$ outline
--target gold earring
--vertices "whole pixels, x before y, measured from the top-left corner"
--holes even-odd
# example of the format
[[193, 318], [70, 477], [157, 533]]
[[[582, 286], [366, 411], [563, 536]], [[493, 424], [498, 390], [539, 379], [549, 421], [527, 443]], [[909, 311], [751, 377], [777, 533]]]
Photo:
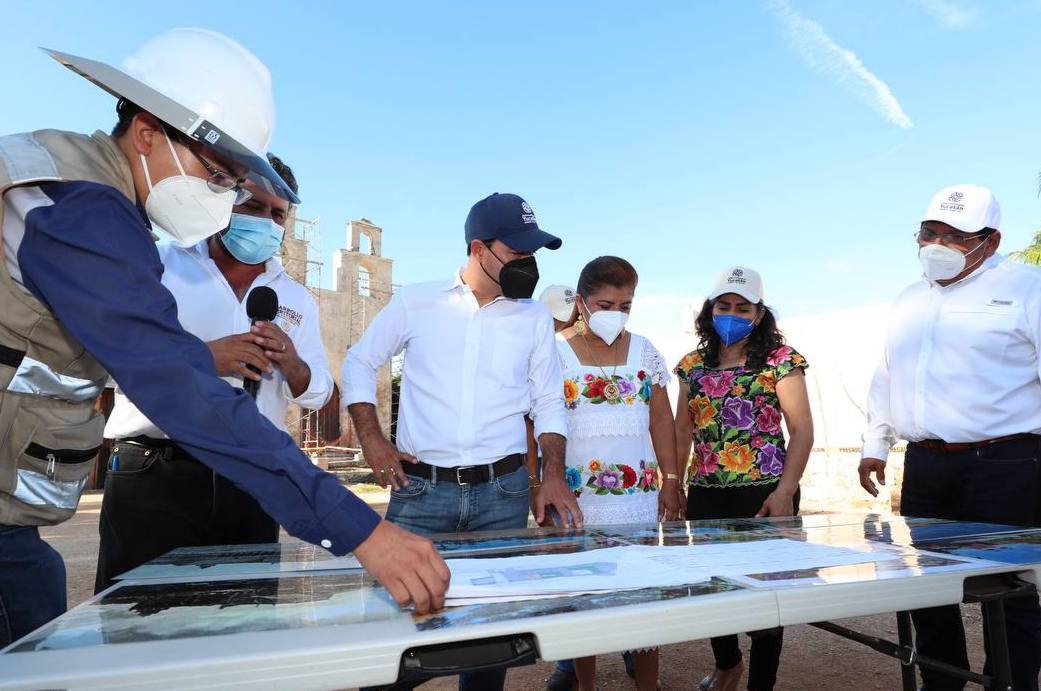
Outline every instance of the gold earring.
[[587, 329], [585, 322], [583, 320], [581, 315], [578, 315], [577, 319], [573, 326], [573, 330], [576, 335], [582, 336], [586, 333]]

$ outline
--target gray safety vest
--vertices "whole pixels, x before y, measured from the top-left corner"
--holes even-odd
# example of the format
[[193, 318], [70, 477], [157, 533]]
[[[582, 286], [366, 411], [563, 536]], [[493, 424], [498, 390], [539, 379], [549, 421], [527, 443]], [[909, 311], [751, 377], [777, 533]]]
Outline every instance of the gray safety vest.
[[[52, 525], [68, 519], [75, 512], [83, 488], [93, 466], [102, 437], [104, 420], [95, 408], [95, 400], [108, 378], [103, 368], [61, 324], [55, 314], [11, 277], [3, 256], [4, 213], [13, 207], [0, 204], [0, 526]], [[0, 200], [14, 187], [37, 185], [44, 182], [89, 181], [114, 187], [134, 201], [134, 189], [130, 166], [113, 139], [98, 131], [92, 136], [50, 130], [0, 137]]]

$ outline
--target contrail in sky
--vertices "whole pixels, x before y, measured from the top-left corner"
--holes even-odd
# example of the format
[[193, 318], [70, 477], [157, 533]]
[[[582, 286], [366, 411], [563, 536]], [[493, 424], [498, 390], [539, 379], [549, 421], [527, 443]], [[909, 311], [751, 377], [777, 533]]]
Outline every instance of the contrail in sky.
[[769, 0], [768, 5], [781, 21], [789, 41], [800, 57], [811, 69], [833, 78], [844, 88], [868, 104], [888, 121], [904, 129], [912, 129], [913, 122], [903, 109], [886, 83], [880, 79], [866, 67], [854, 52], [839, 45], [829, 36], [820, 25], [793, 10], [787, 0]]
[[914, 0], [914, 2], [938, 19], [944, 28], [955, 30], [965, 28], [972, 24], [978, 15], [978, 11], [974, 8], [966, 8], [948, 0]]

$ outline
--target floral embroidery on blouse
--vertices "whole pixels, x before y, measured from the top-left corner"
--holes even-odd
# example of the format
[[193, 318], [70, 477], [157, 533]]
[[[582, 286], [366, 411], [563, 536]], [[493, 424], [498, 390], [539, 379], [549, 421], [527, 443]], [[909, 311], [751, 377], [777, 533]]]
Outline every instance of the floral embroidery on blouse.
[[689, 484], [705, 487], [728, 487], [775, 483], [784, 469], [785, 443], [781, 426], [781, 412], [776, 390], [776, 383], [795, 369], [803, 370], [808, 366], [803, 356], [789, 346], [781, 346], [768, 355], [765, 369], [754, 371], [741, 367], [714, 371], [705, 367], [701, 356], [695, 351], [685, 356], [673, 371], [688, 385], [688, 414], [692, 422], [693, 452], [687, 479]]
[[648, 403], [651, 397], [651, 377], [643, 370], [639, 370], [635, 376], [631, 374], [625, 375], [598, 376], [588, 373], [580, 378], [565, 378], [564, 383], [564, 392], [565, 406], [572, 411], [577, 407], [580, 397], [587, 399], [589, 403], [596, 404], [606, 403], [632, 405], [638, 402]]
[[567, 466], [566, 477], [569, 488], [577, 498], [584, 491], [591, 491], [597, 495], [625, 495], [640, 492], [658, 491], [659, 487], [657, 467], [656, 463], [647, 463], [641, 459], [638, 469], [626, 464], [609, 464], [593, 458], [585, 467]]

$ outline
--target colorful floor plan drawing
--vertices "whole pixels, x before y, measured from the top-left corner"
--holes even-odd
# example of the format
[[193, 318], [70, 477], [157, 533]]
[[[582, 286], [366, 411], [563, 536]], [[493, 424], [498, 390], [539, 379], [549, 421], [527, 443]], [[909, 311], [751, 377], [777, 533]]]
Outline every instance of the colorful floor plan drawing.
[[529, 568], [524, 569], [512, 568], [489, 571], [486, 576], [475, 577], [470, 580], [473, 585], [492, 585], [498, 583], [513, 583], [539, 581], [553, 579], [576, 578], [585, 578], [597, 576], [610, 576], [615, 574], [618, 568], [616, 564], [609, 562], [592, 562], [580, 564]]

